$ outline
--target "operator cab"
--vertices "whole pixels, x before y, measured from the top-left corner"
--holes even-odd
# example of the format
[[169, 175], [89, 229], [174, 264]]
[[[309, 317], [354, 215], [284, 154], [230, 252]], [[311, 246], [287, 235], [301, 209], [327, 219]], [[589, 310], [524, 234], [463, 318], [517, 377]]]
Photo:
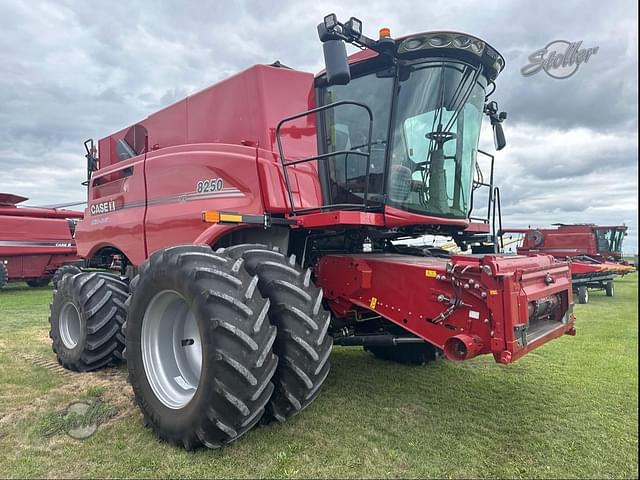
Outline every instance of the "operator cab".
[[606, 256], [612, 257], [616, 259], [622, 259], [622, 245], [624, 237], [627, 235], [627, 226], [615, 226], [613, 227], [595, 227], [594, 230], [597, 253]]
[[[362, 35], [360, 22], [354, 18], [343, 24], [330, 14], [318, 28], [325, 55], [326, 71], [316, 77], [317, 109], [307, 113], [317, 113], [318, 135], [318, 165], [324, 202], [322, 210], [341, 210], [348, 209], [382, 211], [388, 207], [423, 216], [446, 218], [467, 223], [471, 209], [478, 145], [483, 113], [490, 117], [498, 150], [505, 146], [501, 124], [507, 114], [499, 113], [496, 102], [484, 103], [495, 87], [493, 82], [504, 67], [504, 58], [484, 41], [469, 35], [451, 32], [430, 32], [394, 40], [387, 29], [382, 29], [380, 39], [375, 41]], [[344, 42], [352, 43], [364, 50], [347, 59]]]
[[[378, 77], [375, 71], [353, 78], [348, 85], [327, 85], [318, 89], [320, 103], [326, 105], [342, 100], [350, 100], [367, 105], [373, 110], [373, 134], [367, 184], [366, 157], [357, 157], [348, 153], [336, 155], [331, 161], [325, 163], [324, 177], [328, 178], [329, 196], [337, 203], [362, 203], [367, 185], [370, 205], [386, 204], [411, 212], [425, 215], [467, 219], [487, 80], [475, 67], [451, 58], [433, 57], [398, 64], [398, 77]], [[325, 111], [321, 122], [322, 128], [320, 152], [334, 152], [343, 150], [365, 152], [369, 147], [366, 135], [368, 126], [360, 108], [353, 105]]]

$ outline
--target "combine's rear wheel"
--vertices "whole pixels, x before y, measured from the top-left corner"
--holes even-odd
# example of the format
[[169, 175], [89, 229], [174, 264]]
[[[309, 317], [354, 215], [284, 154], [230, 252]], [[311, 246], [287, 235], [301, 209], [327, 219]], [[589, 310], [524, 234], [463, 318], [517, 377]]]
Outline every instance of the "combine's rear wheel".
[[403, 364], [418, 365], [424, 365], [436, 360], [438, 356], [436, 347], [428, 343], [408, 344], [393, 346], [372, 346], [364, 347], [364, 350], [370, 352], [376, 357], [384, 360], [391, 361]]
[[615, 296], [614, 295], [614, 282], [612, 279], [605, 284], [605, 290], [606, 296], [611, 297]]
[[52, 278], [52, 281], [54, 288], [57, 288], [60, 281], [64, 276], [69, 275], [74, 275], [81, 272], [81, 269], [76, 265], [72, 264], [68, 264], [62, 266], [57, 269]]
[[579, 304], [587, 304], [589, 300], [589, 292], [587, 287], [585, 286], [579, 286], [578, 289], [577, 293], [578, 301]]
[[316, 397], [330, 370], [330, 363], [329, 359], [333, 343], [328, 331], [331, 315], [322, 305], [323, 291], [316, 287], [311, 280], [311, 269], [303, 270], [295, 262], [295, 256], [288, 257], [275, 249], [269, 249], [266, 245], [244, 244], [220, 250], [233, 258], [244, 258], [246, 270], [253, 275], [258, 275], [260, 293], [271, 301], [269, 319], [278, 329], [277, 339], [274, 349], [279, 358], [279, 364], [274, 379], [275, 389], [267, 410], [268, 416], [282, 422], [305, 409]]
[[67, 369], [81, 372], [97, 370], [102, 367], [119, 363], [122, 359], [122, 353], [124, 346], [124, 339], [121, 333], [121, 327], [125, 320], [126, 314], [124, 304], [128, 296], [126, 284], [117, 277], [110, 274], [99, 272], [63, 276], [55, 291], [51, 306], [50, 327], [50, 336], [53, 342], [53, 350], [57, 355], [58, 362]]
[[129, 379], [134, 391], [136, 401], [143, 413], [146, 425], [151, 427], [160, 438], [190, 450], [202, 446], [216, 448], [235, 440], [250, 429], [260, 420], [274, 388], [271, 382], [278, 361], [272, 350], [277, 331], [267, 318], [269, 302], [262, 298], [257, 288], [258, 278], [250, 276], [243, 268], [243, 259], [235, 260], [214, 253], [208, 246], [184, 245], [157, 251], [140, 267], [139, 274], [132, 280], [127, 321], [125, 325]]
[[0, 289], [1, 289], [5, 286], [8, 281], [8, 271], [6, 266], [4, 263], [4, 261], [0, 260]]

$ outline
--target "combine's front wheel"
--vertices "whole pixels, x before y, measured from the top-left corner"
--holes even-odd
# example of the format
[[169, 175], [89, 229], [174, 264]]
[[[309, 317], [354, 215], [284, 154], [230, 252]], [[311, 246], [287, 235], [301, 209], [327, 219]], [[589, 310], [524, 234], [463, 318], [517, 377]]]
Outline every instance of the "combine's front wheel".
[[422, 344], [408, 344], [393, 346], [372, 346], [364, 347], [364, 350], [370, 352], [376, 357], [384, 360], [391, 361], [403, 364], [416, 365], [424, 365], [437, 359], [437, 349], [431, 344], [426, 343]]
[[70, 370], [83, 372], [96, 370], [105, 366], [119, 363], [122, 359], [122, 353], [124, 346], [124, 339], [121, 333], [121, 327], [125, 320], [126, 313], [124, 304], [128, 296], [127, 285], [116, 276], [100, 272], [92, 272], [64, 276], [58, 285], [58, 289], [54, 291], [50, 320], [50, 336], [53, 342], [52, 347], [60, 364]]
[[139, 274], [132, 280], [127, 321], [125, 325], [129, 379], [134, 391], [136, 401], [143, 413], [146, 425], [151, 427], [160, 438], [190, 450], [202, 446], [216, 448], [235, 440], [254, 426], [260, 419], [274, 388], [271, 379], [278, 363], [272, 349], [277, 330], [267, 319], [269, 302], [262, 298], [257, 288], [258, 279], [249, 275], [242, 266], [243, 260], [234, 260], [214, 253], [208, 246], [184, 245], [157, 251], [140, 267]]
[[295, 263], [295, 256], [288, 257], [277, 250], [258, 244], [242, 244], [222, 250], [228, 256], [245, 259], [245, 268], [251, 275], [258, 275], [260, 293], [271, 301], [269, 315], [270, 321], [279, 328], [274, 349], [279, 358], [279, 364], [274, 378], [275, 390], [267, 411], [270, 417], [282, 422], [300, 412], [313, 402], [330, 371], [330, 363], [329, 359], [333, 342], [328, 332], [331, 315], [322, 305], [323, 291], [313, 284], [310, 269], [303, 270]]

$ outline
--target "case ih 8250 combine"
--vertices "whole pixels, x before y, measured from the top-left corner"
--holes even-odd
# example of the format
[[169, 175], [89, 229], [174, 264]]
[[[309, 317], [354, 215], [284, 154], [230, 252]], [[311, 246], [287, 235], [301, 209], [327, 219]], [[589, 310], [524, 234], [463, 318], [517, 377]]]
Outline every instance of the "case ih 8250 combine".
[[8, 281], [25, 281], [30, 287], [39, 287], [47, 285], [53, 278], [55, 284], [59, 276], [66, 273], [75, 273], [81, 270], [73, 264], [83, 260], [77, 257], [73, 233], [77, 220], [83, 217], [82, 213], [68, 210], [44, 208], [19, 207], [18, 205], [29, 199], [18, 195], [0, 193], [0, 290]]
[[[489, 221], [470, 221], [474, 191], [486, 183], [474, 180], [478, 142], [483, 114], [489, 115], [499, 148], [505, 144], [496, 103], [487, 101], [505, 61], [489, 44], [473, 36], [450, 32], [423, 33], [395, 39], [383, 28], [378, 41], [363, 36], [357, 18], [343, 24], [330, 14], [318, 28], [328, 70], [316, 76], [277, 64], [255, 66], [99, 141], [99, 160], [91, 142], [86, 148], [90, 173], [87, 211], [76, 232], [78, 251], [94, 267], [112, 265], [117, 257], [121, 275], [92, 272], [64, 276], [53, 298], [50, 335], [60, 363], [71, 370], [87, 371], [126, 359], [135, 397], [147, 424], [162, 438], [188, 448], [223, 446], [252, 428], [260, 419], [285, 421], [312, 403], [328, 374], [331, 345], [362, 345], [377, 357], [408, 363], [425, 363], [442, 352], [448, 359], [463, 360], [488, 353], [505, 365], [554, 338], [575, 333], [569, 267], [549, 256], [452, 255], [405, 246], [401, 241], [427, 234], [452, 235], [461, 246], [493, 250]], [[345, 41], [363, 49], [347, 59]]]
[[634, 267], [623, 259], [622, 244], [628, 228], [624, 225], [610, 226], [600, 226], [593, 224], [557, 224], [552, 228], [503, 229], [503, 233], [520, 235], [517, 254], [532, 255], [547, 254], [564, 261], [570, 261], [573, 288], [578, 298], [578, 303], [587, 304], [589, 299], [589, 289], [604, 290], [607, 296], [612, 297], [614, 293], [614, 278], [634, 271]]

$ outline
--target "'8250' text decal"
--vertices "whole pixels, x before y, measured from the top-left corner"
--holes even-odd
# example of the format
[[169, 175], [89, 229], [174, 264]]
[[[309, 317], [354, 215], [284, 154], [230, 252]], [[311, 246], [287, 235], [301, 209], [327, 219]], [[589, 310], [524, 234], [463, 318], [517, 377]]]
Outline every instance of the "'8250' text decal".
[[196, 185], [196, 192], [199, 193], [218, 192], [223, 190], [224, 186], [224, 182], [222, 178], [212, 178], [214, 179], [202, 180], [198, 181]]

